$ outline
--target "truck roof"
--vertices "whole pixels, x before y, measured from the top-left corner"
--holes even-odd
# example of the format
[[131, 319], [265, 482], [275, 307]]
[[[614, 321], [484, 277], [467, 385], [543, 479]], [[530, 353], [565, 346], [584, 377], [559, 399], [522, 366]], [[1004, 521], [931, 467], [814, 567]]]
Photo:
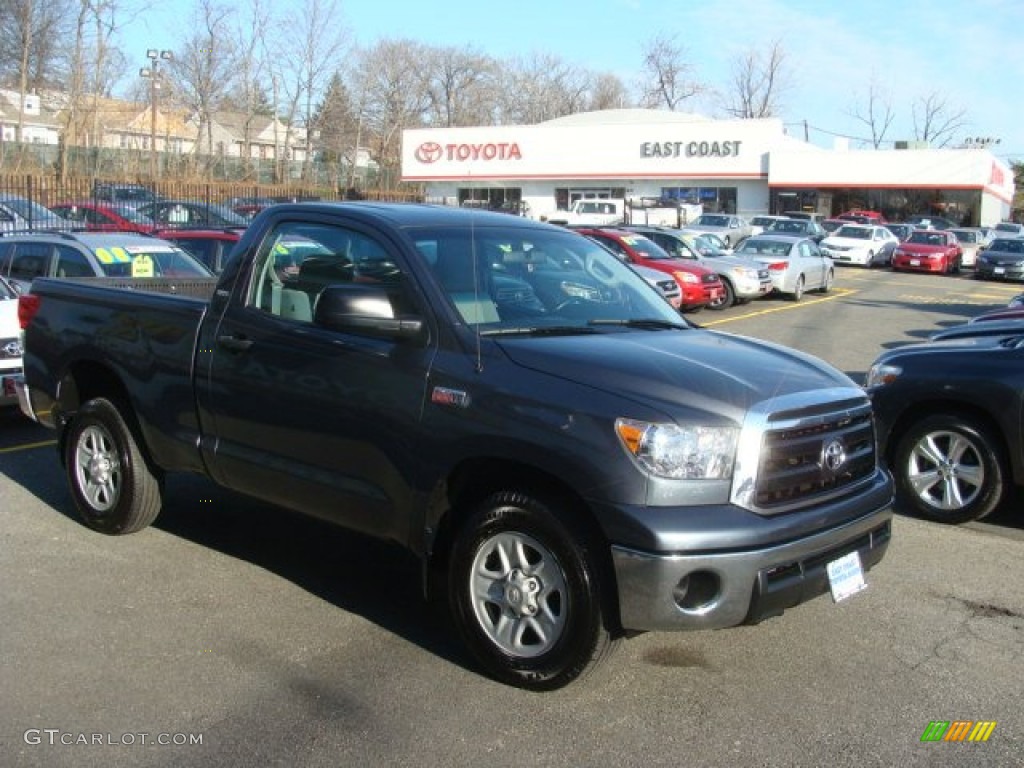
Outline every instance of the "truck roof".
[[349, 215], [370, 220], [387, 220], [392, 226], [405, 227], [434, 226], [486, 226], [519, 227], [526, 229], [551, 226], [522, 217], [484, 210], [429, 204], [364, 201], [342, 202], [312, 202], [280, 204], [274, 207], [275, 211], [290, 210], [306, 212], [316, 210], [329, 214], [342, 211]]

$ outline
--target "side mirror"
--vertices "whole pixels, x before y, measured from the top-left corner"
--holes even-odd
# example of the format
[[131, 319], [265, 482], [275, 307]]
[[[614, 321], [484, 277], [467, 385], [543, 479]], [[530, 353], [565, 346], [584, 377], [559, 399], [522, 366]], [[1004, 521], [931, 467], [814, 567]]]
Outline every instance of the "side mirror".
[[423, 333], [424, 325], [420, 317], [398, 313], [404, 301], [399, 288], [373, 284], [341, 283], [326, 286], [317, 299], [314, 314], [314, 323], [326, 328], [346, 333], [396, 339], [411, 339], [419, 337]]

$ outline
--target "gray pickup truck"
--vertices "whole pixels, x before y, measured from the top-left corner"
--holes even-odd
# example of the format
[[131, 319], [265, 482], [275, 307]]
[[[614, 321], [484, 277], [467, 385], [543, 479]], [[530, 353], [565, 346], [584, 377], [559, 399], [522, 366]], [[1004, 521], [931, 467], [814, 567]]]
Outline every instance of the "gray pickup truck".
[[571, 230], [500, 214], [421, 205], [309, 203], [274, 206], [256, 216], [216, 283], [190, 285], [199, 297], [152, 293], [161, 280], [142, 278], [118, 289], [97, 280], [38, 279], [20, 300], [26, 349], [19, 399], [25, 413], [59, 432], [59, 449], [77, 511], [88, 526], [113, 535], [136, 531], [153, 522], [161, 507], [166, 474], [198, 472], [229, 488], [405, 546], [422, 560], [425, 589], [446, 595], [454, 622], [481, 667], [500, 681], [535, 690], [558, 689], [592, 667], [620, 638], [641, 631], [721, 628], [758, 622], [830, 590], [837, 600], [864, 587], [864, 572], [881, 560], [890, 538], [892, 483], [877, 462], [873, 414], [863, 389], [822, 361], [783, 347], [694, 327], [669, 306], [653, 287], [601, 247]]

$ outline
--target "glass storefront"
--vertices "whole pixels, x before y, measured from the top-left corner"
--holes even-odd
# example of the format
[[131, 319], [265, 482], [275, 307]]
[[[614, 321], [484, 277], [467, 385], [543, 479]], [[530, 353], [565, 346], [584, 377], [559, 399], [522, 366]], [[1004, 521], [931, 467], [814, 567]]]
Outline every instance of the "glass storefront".
[[703, 210], [707, 213], [723, 213], [734, 214], [737, 210], [737, 188], [733, 187], [661, 187], [661, 198], [676, 201], [680, 203], [694, 205], [703, 205]]
[[952, 220], [962, 226], [977, 226], [980, 218], [981, 194], [980, 190], [872, 188], [833, 188], [825, 189], [773, 188], [770, 193], [770, 213], [777, 214], [793, 210], [816, 211], [828, 217], [835, 216], [852, 209], [863, 209], [880, 211], [887, 221], [899, 222], [915, 214], [930, 214]]

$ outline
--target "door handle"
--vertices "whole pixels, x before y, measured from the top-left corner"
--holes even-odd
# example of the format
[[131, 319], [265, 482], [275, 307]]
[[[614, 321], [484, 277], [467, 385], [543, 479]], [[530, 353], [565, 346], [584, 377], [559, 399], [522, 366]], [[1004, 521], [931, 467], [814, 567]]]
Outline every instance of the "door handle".
[[228, 335], [223, 335], [218, 337], [218, 344], [225, 349], [232, 352], [244, 352], [251, 348], [254, 343], [251, 339], [242, 338]]

